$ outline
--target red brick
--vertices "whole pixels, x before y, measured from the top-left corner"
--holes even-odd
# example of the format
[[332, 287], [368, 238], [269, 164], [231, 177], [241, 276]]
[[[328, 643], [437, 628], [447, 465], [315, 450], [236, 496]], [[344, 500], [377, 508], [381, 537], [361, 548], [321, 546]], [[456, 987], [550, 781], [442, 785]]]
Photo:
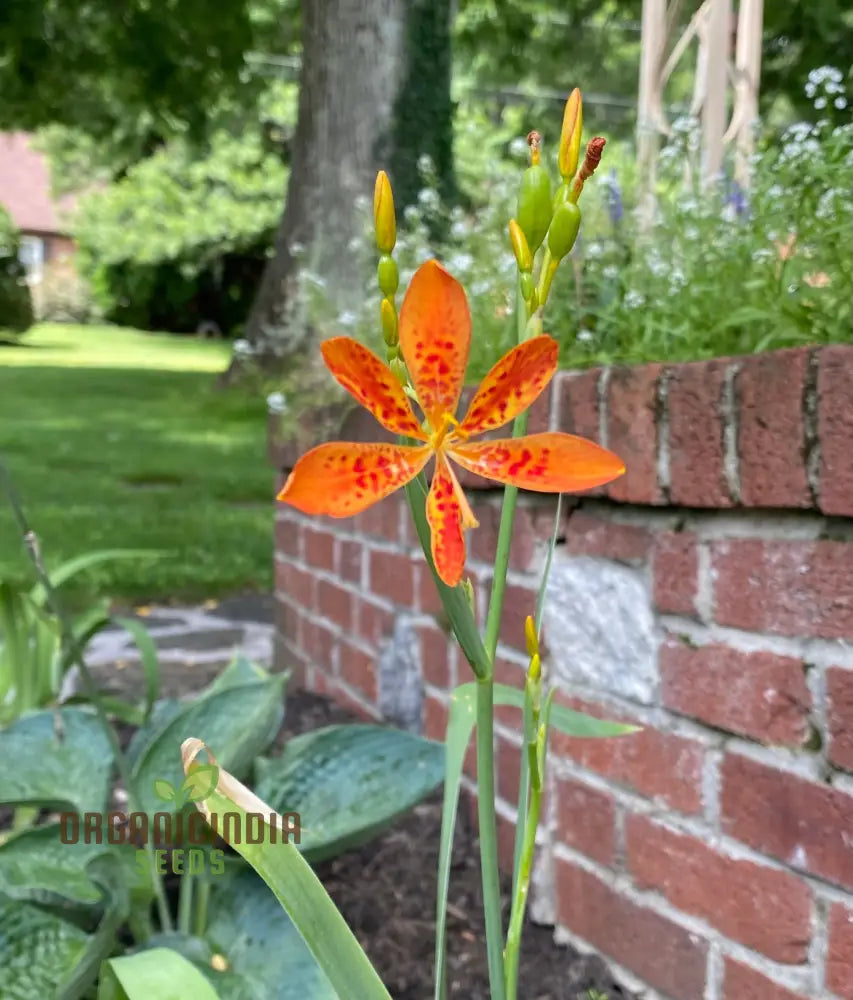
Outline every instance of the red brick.
[[339, 672], [341, 679], [354, 689], [369, 701], [375, 703], [378, 699], [378, 683], [376, 665], [374, 658], [351, 644], [345, 642], [340, 645], [339, 662]]
[[364, 599], [357, 599], [357, 608], [356, 613], [358, 624], [358, 634], [364, 641], [376, 646], [385, 638], [390, 635], [393, 628], [394, 616], [388, 609]]
[[832, 639], [853, 637], [853, 544], [834, 541], [765, 541], [753, 539], [733, 539], [712, 543], [712, 578], [714, 582], [715, 619], [718, 623], [754, 631]]
[[436, 583], [432, 573], [425, 561], [421, 558], [417, 560], [416, 570], [417, 574], [417, 587], [418, 609], [423, 612], [435, 616], [444, 616], [444, 610], [438, 592]]
[[[527, 504], [519, 503], [516, 509], [510, 549], [510, 569], [526, 572], [534, 565], [538, 539], [534, 524], [533, 510]], [[480, 526], [468, 535], [469, 543], [469, 557], [486, 563], [490, 566], [494, 565], [501, 514], [501, 505], [489, 504], [476, 511]]]
[[831, 906], [828, 919], [829, 938], [825, 974], [826, 987], [836, 996], [845, 1000], [853, 1000], [853, 909], [837, 903]]
[[558, 396], [557, 410], [559, 431], [567, 432], [600, 443], [599, 424], [599, 406], [598, 389], [603, 369], [595, 368], [580, 372], [559, 372], [554, 376], [553, 384]]
[[803, 994], [793, 992], [738, 961], [726, 956], [724, 968], [723, 1000], [810, 1000]]
[[[558, 398], [557, 409], [558, 429], [601, 444], [598, 390], [603, 368], [596, 368], [579, 372], [557, 372], [552, 383]], [[584, 491], [584, 496], [607, 496], [607, 485]]]
[[395, 494], [388, 497], [355, 516], [354, 520], [355, 530], [374, 538], [379, 538], [396, 543], [401, 540], [401, 497]]
[[[500, 634], [501, 641], [521, 652], [526, 652], [525, 622], [527, 617], [535, 614], [538, 592], [535, 586], [527, 587], [508, 583], [505, 589]], [[545, 632], [543, 628], [540, 639], [540, 647], [544, 655], [546, 651]]]
[[654, 606], [661, 612], [695, 617], [697, 612], [699, 563], [699, 551], [696, 536], [687, 532], [661, 532], [655, 536], [652, 552]]
[[818, 434], [820, 449], [819, 490], [819, 507], [825, 514], [853, 516], [853, 345], [832, 345], [818, 350]]
[[812, 501], [805, 466], [805, 434], [803, 402], [809, 355], [808, 349], [791, 349], [742, 358], [735, 380], [735, 396], [737, 403], [737, 449], [742, 504], [748, 506], [781, 507], [811, 507]]
[[746, 653], [716, 642], [696, 649], [670, 636], [660, 648], [659, 664], [662, 684], [661, 694], [664, 706], [713, 726], [769, 744], [802, 745], [810, 735], [809, 717], [811, 698], [801, 660], [762, 651]]
[[806, 961], [810, 939], [811, 893], [805, 882], [793, 875], [748, 861], [726, 857], [692, 836], [677, 833], [642, 816], [629, 816], [626, 825], [627, 866], [638, 888], [661, 892], [677, 909], [703, 918], [727, 937], [782, 963], [801, 964]]
[[[494, 668], [494, 679], [496, 683], [506, 685], [519, 690], [524, 690], [526, 674], [526, 667], [500, 657], [496, 657]], [[494, 712], [495, 719], [508, 727], [521, 731], [522, 719], [520, 710], [514, 706], [504, 705], [496, 705]], [[460, 658], [460, 674], [463, 668], [466, 675], [458, 677], [460, 681], [474, 679], [464, 659]]]
[[409, 556], [397, 553], [378, 550], [371, 550], [369, 554], [370, 588], [373, 594], [387, 599], [398, 605], [412, 607], [414, 602], [414, 564]]
[[811, 781], [734, 754], [726, 754], [722, 768], [721, 812], [724, 831], [744, 843], [797, 869], [847, 888], [853, 888], [853, 839], [849, 836], [853, 826], [853, 798], [838, 789]]
[[367, 704], [338, 683], [333, 683], [328, 693], [334, 700], [348, 711], [364, 721], [373, 722], [381, 718], [381, 714], [375, 706]]
[[501, 814], [497, 814], [497, 836], [499, 868], [508, 875], [513, 871], [514, 861], [515, 833], [516, 828], [514, 823]]
[[[522, 762], [522, 751], [520, 747], [505, 737], [498, 736], [496, 746], [496, 777], [497, 793], [499, 797], [512, 806], [517, 805]], [[523, 764], [526, 768], [526, 752]]]
[[304, 620], [302, 628], [302, 647], [310, 661], [326, 670], [331, 671], [333, 660], [333, 654], [336, 641], [336, 636], [330, 629], [320, 624]]
[[353, 610], [354, 598], [350, 592], [330, 581], [321, 579], [317, 581], [317, 609], [322, 616], [330, 620], [342, 630], [347, 631], [351, 630], [353, 626]]
[[277, 515], [275, 523], [275, 549], [277, 554], [295, 559], [301, 558], [302, 544], [302, 527], [300, 523]]
[[732, 502], [725, 474], [724, 425], [722, 402], [728, 361], [716, 360], [677, 365], [668, 370], [667, 408], [669, 435], [669, 456], [670, 498], [673, 503], [684, 506], [717, 508], [731, 506]]
[[838, 767], [853, 771], [853, 671], [832, 667], [826, 673], [829, 742], [828, 755], [830, 761]]
[[577, 509], [569, 515], [566, 532], [566, 553], [584, 555], [609, 559], [629, 564], [642, 563], [647, 557], [651, 540], [651, 533], [642, 526], [623, 524], [590, 514], [582, 509]]
[[341, 539], [339, 555], [339, 574], [343, 580], [361, 585], [362, 576], [362, 557], [365, 549], [361, 542]]
[[651, 986], [675, 1000], [697, 1000], [704, 992], [708, 946], [706, 942], [664, 917], [625, 898], [596, 876], [563, 859], [557, 859], [556, 867], [557, 905], [559, 922], [594, 947], [633, 972]]
[[[554, 731], [551, 739], [555, 754], [571, 757], [581, 765], [650, 799], [661, 802], [683, 813], [696, 814], [702, 810], [701, 786], [704, 752], [703, 746], [697, 741], [647, 727], [637, 732], [612, 738], [576, 738]], [[603, 707], [564, 699], [558, 695], [557, 700], [599, 718], [630, 722]]]
[[275, 633], [282, 636], [295, 642], [298, 633], [300, 614], [296, 606], [288, 599], [278, 596], [276, 600], [275, 611]]
[[422, 711], [422, 719], [423, 735], [430, 739], [444, 742], [446, 735], [448, 708], [445, 702], [431, 696], [427, 696], [424, 701]]
[[658, 447], [657, 408], [658, 382], [662, 368], [660, 364], [647, 364], [637, 367], [613, 367], [608, 384], [608, 448], [619, 456], [626, 465], [626, 473], [608, 487], [609, 496], [614, 500], [641, 503], [662, 503], [664, 498], [657, 479], [657, 451]]
[[303, 529], [305, 561], [311, 568], [332, 571], [334, 567], [334, 545], [335, 537], [331, 532], [317, 530], [307, 527]]
[[615, 803], [612, 796], [574, 779], [560, 779], [557, 784], [558, 829], [557, 834], [559, 840], [603, 865], [612, 866], [616, 855], [615, 824]]
[[278, 593], [288, 596], [293, 602], [312, 611], [316, 606], [316, 579], [313, 573], [302, 569], [287, 560], [277, 559], [275, 563], [275, 586]]
[[450, 666], [450, 650], [447, 636], [438, 627], [425, 627], [420, 629], [420, 637], [421, 659], [423, 678], [426, 682], [449, 692], [452, 685]]

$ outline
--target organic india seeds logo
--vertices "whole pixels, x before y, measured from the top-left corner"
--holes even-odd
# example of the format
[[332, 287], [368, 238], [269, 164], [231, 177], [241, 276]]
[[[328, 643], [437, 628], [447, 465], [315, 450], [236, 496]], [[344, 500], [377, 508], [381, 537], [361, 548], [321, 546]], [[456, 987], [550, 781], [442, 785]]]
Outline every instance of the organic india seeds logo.
[[148, 812], [66, 813], [60, 814], [60, 839], [63, 844], [126, 844], [137, 847], [136, 864], [142, 874], [148, 871], [149, 862], [145, 847], [153, 844], [156, 868], [159, 874], [223, 874], [225, 851], [214, 846], [220, 838], [233, 845], [248, 844], [300, 842], [301, 822], [299, 813], [293, 812], [280, 814], [229, 810], [221, 812], [206, 807], [203, 813], [195, 808], [188, 810], [186, 806], [206, 802], [216, 790], [219, 778], [219, 769], [216, 764], [196, 764], [177, 788], [167, 779], [157, 779], [153, 784], [153, 793], [165, 804], [162, 810]]

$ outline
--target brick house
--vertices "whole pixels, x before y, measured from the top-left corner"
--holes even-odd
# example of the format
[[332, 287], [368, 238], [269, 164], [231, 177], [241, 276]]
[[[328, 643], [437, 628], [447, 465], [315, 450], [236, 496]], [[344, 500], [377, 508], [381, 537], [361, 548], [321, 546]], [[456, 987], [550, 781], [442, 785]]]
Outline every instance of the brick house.
[[67, 196], [56, 200], [51, 196], [49, 170], [46, 158], [33, 147], [31, 135], [21, 132], [0, 133], [0, 203], [10, 214], [14, 224], [20, 232], [21, 259], [26, 269], [29, 283], [34, 288], [42, 283], [47, 272], [68, 267], [76, 249], [68, 232], [66, 217], [73, 206], [73, 198]]

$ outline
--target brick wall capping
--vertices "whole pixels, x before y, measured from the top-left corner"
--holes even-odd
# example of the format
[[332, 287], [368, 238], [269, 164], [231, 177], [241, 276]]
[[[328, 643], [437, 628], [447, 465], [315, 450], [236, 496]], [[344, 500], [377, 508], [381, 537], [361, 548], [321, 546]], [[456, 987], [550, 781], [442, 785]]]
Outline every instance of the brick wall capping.
[[[559, 372], [531, 409], [529, 429], [534, 433], [550, 429], [579, 434], [613, 449], [625, 460], [629, 473], [612, 484], [585, 493], [635, 505], [720, 509], [746, 508], [815, 510], [837, 516], [853, 517], [853, 345], [790, 348], [761, 354], [670, 364], [656, 362], [633, 366], [622, 365]], [[325, 440], [386, 441], [395, 440], [367, 411], [353, 404], [341, 404], [287, 423], [290, 432], [282, 433], [282, 417], [270, 413], [268, 428], [268, 459], [278, 472], [289, 472], [301, 454]], [[460, 469], [460, 482], [468, 489], [492, 489], [496, 484]], [[475, 387], [466, 387], [459, 410], [463, 415]], [[504, 427], [488, 437], [506, 436]]]

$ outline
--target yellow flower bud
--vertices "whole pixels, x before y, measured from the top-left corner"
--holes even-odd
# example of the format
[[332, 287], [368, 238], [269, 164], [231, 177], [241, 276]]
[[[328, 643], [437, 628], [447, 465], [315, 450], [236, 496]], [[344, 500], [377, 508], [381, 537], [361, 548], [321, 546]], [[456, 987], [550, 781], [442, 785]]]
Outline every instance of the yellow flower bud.
[[571, 202], [563, 202], [555, 212], [548, 233], [548, 248], [555, 260], [560, 260], [572, 249], [578, 234], [581, 218], [580, 210], [577, 205]]
[[534, 654], [538, 653], [539, 649], [538, 637], [534, 620], [532, 616], [527, 616], [525, 622], [525, 638], [528, 655], [532, 657]]
[[380, 170], [377, 175], [374, 196], [374, 220], [377, 246], [381, 253], [390, 254], [396, 244], [396, 226], [393, 196], [389, 179], [385, 171]]
[[515, 219], [511, 219], [509, 223], [509, 233], [511, 245], [520, 271], [526, 273], [531, 272], [533, 267], [533, 261], [531, 252], [524, 233], [518, 223]]
[[580, 89], [575, 88], [570, 95], [566, 103], [563, 120], [558, 158], [558, 166], [564, 182], [568, 184], [572, 179], [577, 169], [582, 131], [582, 102]]
[[538, 681], [541, 677], [541, 659], [539, 653], [534, 653], [531, 657], [528, 672], [528, 676], [532, 682]]
[[396, 263], [392, 257], [386, 253], [381, 256], [378, 264], [377, 271], [378, 283], [383, 295], [389, 298], [393, 297], [399, 285], [399, 275]]
[[398, 320], [396, 310], [393, 304], [387, 297], [381, 301], [380, 310], [383, 339], [388, 346], [395, 346], [398, 342], [399, 338], [398, 333]]

